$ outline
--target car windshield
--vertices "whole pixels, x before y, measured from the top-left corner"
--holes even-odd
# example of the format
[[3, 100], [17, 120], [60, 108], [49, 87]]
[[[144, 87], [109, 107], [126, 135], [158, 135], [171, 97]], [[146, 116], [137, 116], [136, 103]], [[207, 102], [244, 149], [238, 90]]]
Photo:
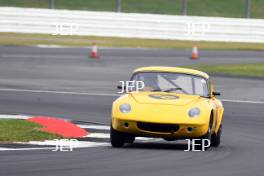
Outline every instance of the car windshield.
[[144, 82], [144, 88], [138, 91], [169, 92], [175, 92], [183, 94], [187, 94], [196, 95], [207, 97], [209, 96], [208, 84], [206, 79], [198, 76], [186, 74], [179, 73], [157, 72], [142, 72], [134, 74], [131, 80], [134, 81], [140, 81]]

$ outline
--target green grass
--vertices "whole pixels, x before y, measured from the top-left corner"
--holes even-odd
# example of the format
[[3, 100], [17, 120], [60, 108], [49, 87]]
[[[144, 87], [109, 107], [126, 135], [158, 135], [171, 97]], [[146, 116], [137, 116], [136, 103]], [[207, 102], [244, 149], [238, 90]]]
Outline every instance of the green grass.
[[188, 68], [191, 68], [200, 70], [211, 74], [226, 75], [249, 77], [255, 77], [264, 78], [264, 63], [260, 63], [256, 64], [239, 64], [221, 65], [202, 65], [188, 66]]
[[[234, 17], [244, 17], [245, 11], [245, 0], [188, 0], [188, 14], [198, 16], [211, 16]], [[122, 11], [125, 12], [147, 13], [166, 14], [170, 14], [177, 15], [181, 14], [181, 0], [122, 0]], [[55, 0], [55, 7], [59, 9], [85, 10], [100, 11], [115, 11], [116, 5], [116, 0]], [[0, 0], [0, 6], [11, 6], [24, 7], [45, 8], [49, 8], [49, 0]], [[252, 0], [252, 18], [264, 18], [264, 0]]]
[[21, 7], [25, 7], [42, 8], [46, 8], [50, 7], [48, 5], [48, 0], [0, 0], [0, 6], [8, 6]]
[[54, 45], [77, 46], [91, 46], [91, 43], [95, 41], [100, 49], [101, 46], [106, 47], [131, 47], [154, 48], [184, 48], [191, 49], [196, 44], [200, 49], [206, 49], [229, 50], [264, 50], [264, 45], [255, 43], [242, 43], [220, 42], [196, 42], [190, 41], [168, 40], [146, 39], [125, 38], [111, 37], [105, 37], [83, 36], [55, 36], [47, 34], [30, 34], [8, 33], [0, 33], [0, 45], [36, 45], [40, 44], [47, 45]]
[[0, 143], [20, 142], [35, 141], [39, 141], [51, 139], [57, 139], [61, 138], [60, 136], [40, 131], [41, 127], [40, 125], [23, 120], [11, 119], [0, 119]]

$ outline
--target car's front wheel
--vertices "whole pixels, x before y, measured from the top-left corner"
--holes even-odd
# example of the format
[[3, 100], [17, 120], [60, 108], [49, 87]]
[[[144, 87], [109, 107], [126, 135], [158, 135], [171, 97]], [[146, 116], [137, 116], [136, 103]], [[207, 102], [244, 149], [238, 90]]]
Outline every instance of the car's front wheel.
[[127, 134], [117, 131], [111, 126], [110, 133], [110, 139], [112, 147], [117, 147], [117, 148], [121, 147], [126, 143], [133, 143], [135, 139], [135, 137], [128, 134]]
[[209, 149], [211, 145], [207, 146], [207, 147], [202, 145], [206, 144], [204, 140], [206, 140], [211, 144], [212, 135], [211, 134], [211, 128], [209, 128], [207, 133], [203, 136], [199, 139], [201, 140], [198, 140], [197, 145], [198, 143], [198, 149], [201, 150], [205, 150]]
[[[199, 148], [201, 150], [205, 150], [209, 149], [212, 144], [212, 135], [213, 119], [213, 115], [211, 114], [209, 123], [208, 128], [208, 130], [206, 134], [200, 138], [199, 142], [198, 140]], [[205, 140], [206, 140], [211, 144], [208, 146], [207, 147], [203, 146], [205, 143], [204, 139]]]
[[211, 146], [216, 147], [218, 147], [220, 145], [221, 141], [222, 126], [222, 124], [221, 124], [219, 129], [217, 133], [217, 134], [212, 135], [211, 144]]

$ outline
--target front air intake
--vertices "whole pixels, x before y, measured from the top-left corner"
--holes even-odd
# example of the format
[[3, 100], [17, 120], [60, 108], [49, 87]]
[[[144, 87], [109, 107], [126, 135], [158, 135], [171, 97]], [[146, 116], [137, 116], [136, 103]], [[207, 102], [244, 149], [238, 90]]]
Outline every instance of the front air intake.
[[137, 122], [137, 127], [140, 129], [145, 131], [156, 132], [173, 133], [178, 131], [179, 129], [179, 125], [171, 124], [165, 124], [151, 123], [141, 122]]

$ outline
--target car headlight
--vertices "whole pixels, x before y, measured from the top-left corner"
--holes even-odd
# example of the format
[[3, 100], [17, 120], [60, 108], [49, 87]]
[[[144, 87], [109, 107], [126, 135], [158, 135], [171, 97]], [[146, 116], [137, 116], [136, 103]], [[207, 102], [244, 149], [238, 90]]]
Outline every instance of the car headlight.
[[190, 109], [188, 113], [190, 118], [191, 116], [192, 118], [197, 117], [200, 115], [200, 109], [196, 107], [191, 109]]
[[127, 103], [120, 105], [119, 108], [122, 113], [129, 113], [131, 110], [131, 106], [128, 104]]

